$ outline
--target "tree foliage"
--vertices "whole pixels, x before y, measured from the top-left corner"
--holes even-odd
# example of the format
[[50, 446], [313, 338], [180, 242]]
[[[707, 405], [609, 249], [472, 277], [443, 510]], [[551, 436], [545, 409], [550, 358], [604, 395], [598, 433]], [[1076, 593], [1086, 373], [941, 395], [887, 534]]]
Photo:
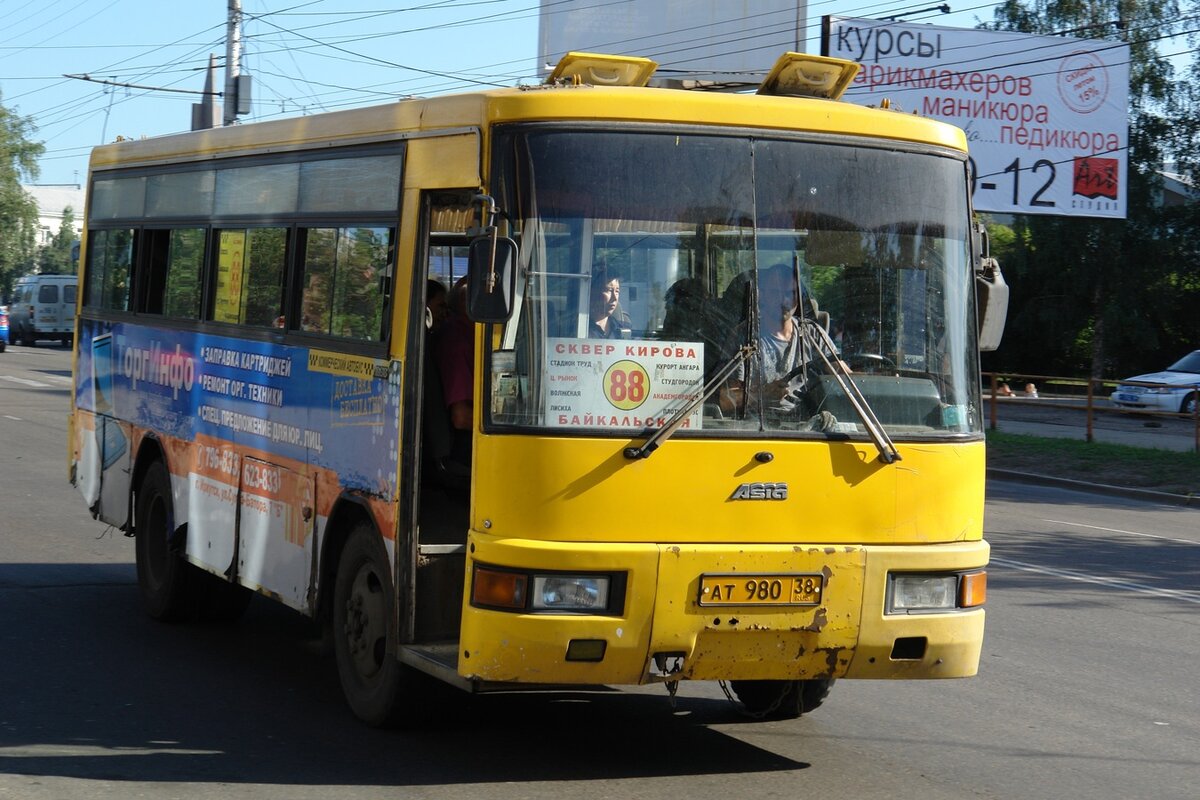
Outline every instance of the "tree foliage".
[[72, 274], [77, 272], [77, 264], [72, 257], [72, 250], [77, 238], [74, 227], [74, 213], [72, 208], [69, 206], [63, 209], [63, 217], [59, 229], [48, 244], [37, 254], [38, 272], [50, 274]]
[[1172, 33], [1181, 13], [1176, 0], [1009, 0], [997, 9], [992, 28], [1040, 34], [1071, 32], [1074, 36], [1128, 41], [1130, 48], [1130, 120], [1128, 161], [1127, 220], [1114, 220], [1020, 215], [997, 250], [1013, 293], [1004, 344], [998, 352], [985, 356], [984, 369], [1045, 374], [1109, 377], [1161, 367], [1200, 345], [1195, 319], [1200, 304], [1194, 254], [1195, 224], [1195, 207], [1163, 207], [1161, 170], [1179, 153], [1175, 133], [1188, 115], [1188, 104], [1176, 96], [1171, 63], [1162, 55], [1160, 45]]
[[38, 218], [38, 209], [35, 201], [22, 188], [22, 179], [34, 179], [38, 174], [38, 159], [44, 151], [43, 144], [31, 140], [35, 127], [29, 118], [19, 116], [0, 103], [0, 296], [8, 297], [15, 276], [31, 261], [34, 251]]

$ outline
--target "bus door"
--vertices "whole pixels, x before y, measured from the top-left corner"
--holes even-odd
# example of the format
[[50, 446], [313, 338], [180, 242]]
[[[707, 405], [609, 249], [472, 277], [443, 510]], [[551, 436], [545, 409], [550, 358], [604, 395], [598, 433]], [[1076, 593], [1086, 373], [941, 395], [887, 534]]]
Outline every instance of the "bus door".
[[[409, 450], [418, 476], [415, 509], [418, 557], [415, 573], [415, 640], [425, 642], [457, 639], [460, 620], [471, 480], [470, 443], [472, 431], [455, 429], [445, 393], [449, 353], [457, 349], [451, 340], [474, 335], [475, 327], [464, 328], [463, 306], [455, 298], [466, 287], [454, 288], [465, 277], [469, 239], [466, 232], [474, 220], [469, 191], [429, 192], [423, 200], [423, 270], [416, 270], [418, 286], [412, 296], [411, 360], [415, 363], [412, 376], [418, 419], [414, 427], [420, 446]], [[478, 373], [472, 363], [470, 375]]]

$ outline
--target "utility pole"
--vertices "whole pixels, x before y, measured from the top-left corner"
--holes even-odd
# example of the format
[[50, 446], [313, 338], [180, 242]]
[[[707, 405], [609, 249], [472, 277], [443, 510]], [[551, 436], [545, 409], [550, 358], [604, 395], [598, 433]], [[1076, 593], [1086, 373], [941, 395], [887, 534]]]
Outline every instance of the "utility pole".
[[225, 82], [223, 124], [225, 126], [233, 125], [236, 121], [241, 103], [238, 96], [241, 52], [241, 23], [242, 19], [241, 0], [228, 0], [228, 11], [226, 53], [226, 78]]
[[221, 104], [216, 103], [217, 94], [215, 90], [216, 56], [210, 53], [208, 67], [207, 66], [202, 102], [192, 106], [192, 130], [212, 129], [218, 126], [218, 119], [221, 114]]

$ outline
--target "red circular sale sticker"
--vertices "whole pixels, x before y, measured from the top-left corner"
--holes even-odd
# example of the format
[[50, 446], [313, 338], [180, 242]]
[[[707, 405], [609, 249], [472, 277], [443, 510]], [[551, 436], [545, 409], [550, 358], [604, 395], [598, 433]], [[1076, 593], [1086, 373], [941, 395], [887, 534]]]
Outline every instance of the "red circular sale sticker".
[[1087, 114], [1095, 111], [1104, 104], [1108, 93], [1108, 74], [1104, 63], [1093, 53], [1085, 51], [1076, 51], [1062, 60], [1058, 73], [1058, 90], [1065, 104], [1076, 113]]
[[629, 360], [621, 360], [612, 364], [606, 372], [603, 381], [603, 390], [608, 401], [616, 408], [627, 411], [637, 408], [645, 402], [649, 395], [651, 382], [649, 374], [639, 363]]

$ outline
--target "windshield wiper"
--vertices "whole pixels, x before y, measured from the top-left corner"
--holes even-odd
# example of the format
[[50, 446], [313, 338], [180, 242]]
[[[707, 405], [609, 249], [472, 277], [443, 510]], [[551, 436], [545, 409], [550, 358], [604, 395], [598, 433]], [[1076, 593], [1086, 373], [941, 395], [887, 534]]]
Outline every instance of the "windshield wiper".
[[[879, 452], [879, 460], [886, 464], [902, 460], [898, 450], [859, 388], [854, 382], [846, 366], [837, 355], [836, 346], [825, 329], [815, 320], [805, 317], [802, 322], [810, 332], [814, 332], [817, 340], [813, 348], [845, 394], [851, 405], [862, 421], [869, 436]], [[835, 357], [831, 360], [826, 354], [826, 350]]]
[[701, 392], [678, 410], [640, 446], [624, 448], [624, 457], [631, 460], [646, 458], [677, 430], [689, 416], [713, 394], [733, 373], [741, 365], [757, 351], [757, 342], [743, 345], [703, 388]]

